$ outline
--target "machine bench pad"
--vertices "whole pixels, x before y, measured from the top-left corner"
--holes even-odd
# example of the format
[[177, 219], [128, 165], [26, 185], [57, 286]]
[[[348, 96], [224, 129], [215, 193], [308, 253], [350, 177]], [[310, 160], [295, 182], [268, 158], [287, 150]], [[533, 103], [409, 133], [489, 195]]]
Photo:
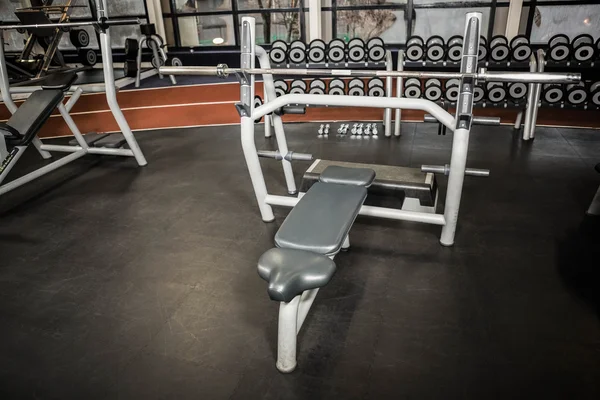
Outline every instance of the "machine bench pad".
[[367, 196], [367, 191], [366, 187], [348, 185], [332, 184], [318, 182], [313, 185], [292, 210], [281, 226], [275, 237], [275, 242], [278, 247], [304, 250], [326, 255], [333, 255], [339, 252], [346, 237]]
[[320, 182], [327, 183], [351, 185], [369, 187], [373, 182], [376, 175], [375, 171], [369, 168], [351, 168], [334, 165], [330, 165], [324, 169], [319, 178]]
[[264, 253], [258, 261], [258, 274], [269, 283], [268, 294], [272, 300], [283, 302], [289, 302], [296, 296], [307, 290], [323, 287], [328, 284], [334, 274], [336, 267], [335, 263], [329, 257], [307, 251], [292, 249], [273, 248]]

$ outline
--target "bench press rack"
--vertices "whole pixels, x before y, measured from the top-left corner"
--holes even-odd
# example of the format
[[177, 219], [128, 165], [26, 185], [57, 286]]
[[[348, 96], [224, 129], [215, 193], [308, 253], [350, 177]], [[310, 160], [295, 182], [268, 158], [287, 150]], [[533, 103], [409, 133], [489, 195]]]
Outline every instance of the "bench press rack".
[[[165, 74], [226, 76], [235, 73], [240, 81], [241, 102], [235, 105], [241, 117], [241, 139], [244, 156], [263, 221], [270, 222], [275, 219], [271, 206], [284, 206], [293, 208], [275, 236], [276, 247], [264, 253], [258, 263], [259, 275], [269, 282], [268, 292], [272, 300], [280, 302], [279, 315], [277, 369], [287, 374], [295, 369], [297, 336], [319, 289], [329, 282], [335, 271], [333, 259], [338, 252], [350, 246], [349, 232], [357, 215], [442, 225], [441, 245], [453, 246], [465, 174], [485, 175], [485, 171], [466, 168], [470, 129], [473, 122], [473, 88], [477, 80], [533, 82], [579, 82], [579, 74], [521, 73], [476, 71], [482, 13], [467, 13], [460, 73], [400, 71], [285, 69], [285, 75], [308, 76], [312, 75], [438, 78], [459, 78], [461, 82], [455, 117], [432, 101], [421, 99], [382, 97], [368, 97], [368, 101], [358, 96], [291, 94], [275, 97], [272, 74], [282, 74], [281, 70], [265, 68], [265, 50], [255, 44], [255, 20], [251, 17], [241, 18], [241, 68], [230, 68], [223, 64], [213, 67], [165, 67], [160, 70]], [[428, 166], [427, 168], [449, 174], [444, 214], [436, 214], [364, 205], [368, 187], [373, 183], [376, 173], [371, 169], [330, 166], [321, 173], [319, 180], [302, 196], [294, 197], [269, 194], [258, 156], [271, 155], [282, 162], [288, 192], [295, 195], [296, 191], [291, 162], [295, 160], [307, 160], [311, 155], [292, 153], [288, 148], [280, 116], [289, 104], [299, 104], [421, 110], [427, 112], [454, 133], [450, 162], [449, 166]], [[275, 152], [258, 152], [255, 143], [255, 121], [271, 114], [278, 148]], [[254, 107], [254, 76], [263, 75], [267, 101], [259, 107]], [[256, 56], [261, 64], [261, 68], [255, 68]]]
[[[10, 182], [0, 186], [0, 196], [52, 171], [88, 154], [134, 157], [139, 166], [145, 166], [147, 162], [117, 101], [110, 33], [110, 26], [140, 24], [138, 19], [119, 20], [109, 21], [107, 14], [107, 0], [101, 0], [96, 4], [99, 20], [95, 22], [73, 22], [47, 24], [47, 27], [68, 27], [94, 26], [99, 33], [105, 85], [79, 86], [71, 86], [72, 81], [64, 76], [58, 79], [60, 83], [53, 82], [58, 75], [49, 77], [50, 83], [44, 86], [42, 81], [39, 86], [10, 88], [4, 51], [2, 31], [10, 29], [27, 29], [31, 26], [13, 25], [0, 26], [0, 86], [1, 96], [6, 106], [13, 116], [0, 132], [0, 185], [31, 143], [45, 160], [51, 158], [51, 151], [62, 152], [70, 154]], [[121, 130], [122, 136], [117, 145], [97, 146], [104, 137], [100, 135], [82, 135], [69, 113], [84, 92], [105, 92], [109, 108]], [[64, 93], [55, 105], [75, 138], [75, 145], [56, 145], [44, 144], [37, 136], [37, 132], [49, 117], [53, 109], [54, 99], [48, 100], [48, 93], [60, 91], [72, 94], [66, 103], [61, 102]], [[35, 104], [39, 104], [41, 114], [23, 118], [18, 111], [27, 104], [27, 100], [18, 108], [10, 93], [31, 93], [30, 99], [35, 96]], [[9, 151], [8, 141], [3, 133], [14, 131], [12, 139], [19, 135], [23, 138]], [[25, 127], [28, 132], [15, 132], [15, 126], [11, 126], [11, 121]], [[26, 108], [28, 112], [37, 112], [31, 101]], [[121, 148], [120, 144], [128, 144], [128, 148]]]

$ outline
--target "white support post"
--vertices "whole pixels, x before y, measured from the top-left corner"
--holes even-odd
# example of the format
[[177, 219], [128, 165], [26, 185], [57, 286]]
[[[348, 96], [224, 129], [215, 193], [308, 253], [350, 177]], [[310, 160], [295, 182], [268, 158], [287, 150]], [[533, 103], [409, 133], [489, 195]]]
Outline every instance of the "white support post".
[[[401, 109], [397, 107], [395, 114], [395, 118], [394, 135], [398, 138], [401, 134]], [[403, 95], [403, 78], [398, 77], [396, 87], [396, 97], [401, 98]], [[403, 71], [404, 55], [404, 51], [399, 49], [398, 53], [397, 66], [397, 71]]]
[[[391, 137], [391, 123], [392, 117], [391, 119], [392, 109], [387, 107], [384, 111], [384, 119], [385, 129], [384, 133], [386, 137]], [[394, 95], [392, 93], [393, 85], [393, 79], [390, 77], [386, 77], [386, 96], [390, 98]], [[391, 53], [389, 50], [386, 53], [386, 70], [390, 72], [393, 71], [393, 63]]]
[[509, 41], [513, 38], [519, 34], [519, 29], [521, 20], [521, 16], [523, 0], [510, 0], [505, 35]]
[[297, 322], [296, 329], [296, 333], [299, 333], [302, 327], [308, 313], [315, 299], [317, 294], [318, 294], [319, 288], [314, 288], [316, 289], [308, 290], [302, 293], [298, 308]]
[[295, 369], [297, 364], [296, 359], [297, 337], [298, 327], [297, 329], [299, 304], [302, 296], [298, 295], [288, 303], [282, 302], [280, 304], [278, 327], [278, 347], [276, 367], [281, 373], [290, 373]]
[[[527, 102], [526, 104], [524, 124], [523, 135], [523, 140], [529, 140], [532, 121], [532, 115], [533, 111], [537, 106], [537, 102], [535, 98], [535, 83], [529, 83], [528, 88]], [[530, 72], [537, 72], [537, 62], [535, 54], [530, 55]]]
[[63, 118], [69, 128], [73, 134], [78, 144], [82, 149], [87, 151], [88, 145], [84, 138], [79, 129], [68, 112], [64, 104], [62, 102], [58, 107], [59, 112]]
[[163, 18], [163, 12], [162, 7], [161, 0], [145, 0], [147, 7], [149, 19], [149, 23], [156, 25], [156, 30], [157, 34], [163, 38], [167, 39]]
[[310, 29], [309, 34], [309, 40], [312, 41], [317, 39], [321, 39], [321, 0], [308, 0], [309, 12], [309, 25]]
[[[542, 86], [542, 84], [540, 83], [535, 84], [534, 101], [534, 106], [531, 113], [531, 121], [529, 135], [528, 135], [530, 139], [534, 139], [538, 113], [539, 109]], [[537, 72], [544, 73], [545, 65], [545, 54], [543, 49], [538, 49], [537, 54]]]
[[514, 127], [515, 130], [519, 130], [520, 129], [523, 116], [523, 110], [520, 110], [517, 115], [515, 120]]

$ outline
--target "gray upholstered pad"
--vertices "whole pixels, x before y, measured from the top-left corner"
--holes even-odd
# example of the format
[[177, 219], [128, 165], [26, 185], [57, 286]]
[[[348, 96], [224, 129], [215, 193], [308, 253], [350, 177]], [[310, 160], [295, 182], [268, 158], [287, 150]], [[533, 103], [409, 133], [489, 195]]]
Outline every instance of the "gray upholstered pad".
[[287, 302], [291, 301], [294, 297], [307, 290], [323, 287], [331, 280], [336, 268], [335, 264], [329, 257], [306, 251], [300, 250], [275, 248], [267, 251], [260, 258], [258, 264], [258, 272], [261, 278], [269, 282], [268, 293], [272, 300]]
[[278, 247], [305, 250], [326, 255], [336, 254], [340, 249], [367, 195], [367, 188], [360, 186], [329, 184], [316, 182], [308, 191], [293, 209], [283, 223], [275, 236], [275, 242]]
[[321, 174], [319, 180], [324, 183], [328, 183], [353, 185], [369, 187], [374, 181], [376, 174], [374, 170], [366, 168], [351, 168], [332, 165], [326, 168]]

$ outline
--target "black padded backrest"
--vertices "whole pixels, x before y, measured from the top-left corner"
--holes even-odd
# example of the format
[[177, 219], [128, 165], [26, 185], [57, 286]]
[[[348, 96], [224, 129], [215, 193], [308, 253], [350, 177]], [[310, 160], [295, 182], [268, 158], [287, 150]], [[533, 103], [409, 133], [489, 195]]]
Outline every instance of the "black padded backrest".
[[48, 119], [51, 115], [54, 109], [60, 104], [64, 97], [63, 90], [39, 90], [32, 93], [30, 97], [20, 106], [12, 117], [5, 123], [18, 131], [24, 137], [17, 145], [26, 145], [30, 143], [42, 126]]
[[77, 78], [77, 74], [73, 72], [66, 72], [62, 73], [58, 73], [52, 74], [46, 77], [43, 81], [41, 85], [42, 89], [47, 90], [60, 90], [64, 91], [70, 88]]
[[[52, 23], [47, 16], [43, 10], [23, 10], [21, 11], [15, 11], [15, 14], [20, 21], [24, 25], [42, 25]], [[29, 32], [34, 34], [39, 37], [49, 37], [55, 35], [55, 28], [30, 28]]]

